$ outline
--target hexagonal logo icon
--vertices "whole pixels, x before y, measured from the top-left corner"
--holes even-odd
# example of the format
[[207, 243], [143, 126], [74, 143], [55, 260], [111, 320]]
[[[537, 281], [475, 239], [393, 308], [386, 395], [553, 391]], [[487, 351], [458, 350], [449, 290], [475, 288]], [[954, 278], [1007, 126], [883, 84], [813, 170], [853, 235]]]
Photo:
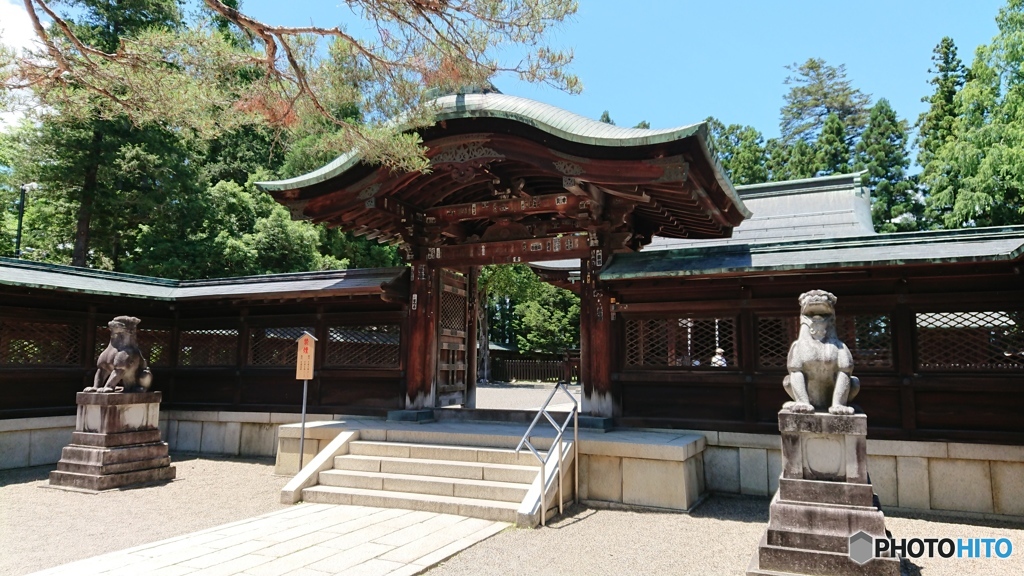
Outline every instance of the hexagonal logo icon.
[[873, 559], [874, 555], [873, 551], [874, 545], [872, 536], [864, 531], [860, 531], [849, 537], [848, 549], [850, 558], [859, 565], [862, 565]]

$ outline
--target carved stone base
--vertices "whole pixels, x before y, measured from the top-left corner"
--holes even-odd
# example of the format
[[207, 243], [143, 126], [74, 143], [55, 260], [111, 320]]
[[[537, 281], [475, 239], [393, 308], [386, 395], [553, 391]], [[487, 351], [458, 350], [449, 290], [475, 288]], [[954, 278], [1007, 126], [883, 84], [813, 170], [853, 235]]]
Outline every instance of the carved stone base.
[[56, 471], [50, 472], [50, 486], [99, 491], [174, 479], [176, 472], [170, 461], [167, 443], [161, 441], [158, 425], [161, 392], [101, 394], [80, 392], [77, 396], [78, 414], [71, 444], [64, 448]]
[[800, 414], [783, 411], [779, 413], [779, 426], [782, 433], [783, 463], [778, 491], [771, 502], [769, 524], [748, 567], [747, 576], [779, 574], [836, 575], [900, 575], [899, 558], [877, 558], [860, 565], [849, 556], [849, 538], [861, 530], [875, 538], [887, 538], [884, 517], [868, 479], [865, 444], [867, 426], [865, 415], [839, 416], [824, 413]]

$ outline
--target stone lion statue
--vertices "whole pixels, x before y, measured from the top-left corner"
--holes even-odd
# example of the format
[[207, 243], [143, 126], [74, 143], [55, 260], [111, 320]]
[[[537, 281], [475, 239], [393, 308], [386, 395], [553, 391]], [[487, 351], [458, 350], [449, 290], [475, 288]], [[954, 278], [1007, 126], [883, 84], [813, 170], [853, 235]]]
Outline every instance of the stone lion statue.
[[110, 342], [97, 360], [97, 369], [93, 385], [84, 389], [85, 392], [109, 393], [114, 392], [143, 392], [148, 390], [152, 381], [152, 376], [145, 359], [137, 343], [137, 329], [140, 319], [129, 316], [118, 316], [108, 323], [110, 331]]
[[842, 415], [854, 414], [854, 409], [846, 404], [856, 396], [860, 389], [859, 380], [852, 375], [853, 357], [846, 345], [838, 339], [835, 326], [835, 305], [837, 298], [831, 293], [820, 290], [812, 290], [801, 295], [798, 300], [801, 308], [799, 337], [790, 346], [787, 361], [788, 374], [783, 381], [784, 388], [793, 401], [785, 403], [783, 408], [795, 412], [807, 413], [828, 410], [831, 414]]

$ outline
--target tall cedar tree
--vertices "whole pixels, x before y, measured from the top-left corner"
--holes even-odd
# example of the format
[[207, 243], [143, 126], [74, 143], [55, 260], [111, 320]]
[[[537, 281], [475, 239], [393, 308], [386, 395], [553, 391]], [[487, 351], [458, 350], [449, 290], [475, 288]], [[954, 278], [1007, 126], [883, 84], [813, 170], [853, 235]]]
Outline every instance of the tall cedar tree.
[[766, 144], [767, 165], [769, 172], [769, 181], [776, 182], [814, 177], [820, 170], [820, 165], [815, 148], [803, 140], [798, 140], [792, 145], [787, 145], [780, 139], [770, 139]]
[[952, 135], [939, 148], [927, 166], [945, 166], [949, 168], [925, 170], [924, 180], [928, 193], [928, 213], [941, 218], [944, 227], [1016, 225], [1024, 221], [1024, 93], [1024, 0], [1010, 0], [997, 14], [998, 33], [989, 44], [978, 47], [967, 81], [954, 98], [956, 113]]
[[[72, 172], [56, 175], [67, 189], [77, 190], [77, 213], [71, 265], [85, 267], [88, 262], [93, 213], [100, 195], [113, 195], [115, 191], [105, 187], [99, 173], [111, 166], [124, 145], [130, 145], [132, 140], [163, 140], [163, 134], [144, 135], [130, 134], [133, 130], [128, 122], [120, 119], [106, 120], [95, 116], [77, 122], [69, 131], [79, 135], [78, 141], [64, 143], [78, 149], [67, 152], [78, 157], [69, 165], [75, 167]], [[147, 30], [158, 29], [173, 30], [181, 25], [181, 16], [178, 2], [171, 0], [134, 0], [113, 3], [102, 0], [77, 0], [72, 3], [78, 11], [77, 18], [68, 22], [76, 36], [87, 46], [106, 52], [116, 52], [123, 37], [139, 34]], [[118, 259], [115, 251], [113, 258]]]
[[608, 110], [604, 110], [599, 118], [600, 122], [612, 125], [615, 125], [615, 122], [611, 118]]
[[768, 181], [768, 158], [762, 134], [752, 127], [733, 124], [726, 126], [714, 117], [709, 117], [704, 121], [708, 124], [713, 145], [724, 170], [734, 184], [743, 185], [761, 183]]
[[[918, 134], [916, 144], [918, 149], [917, 162], [922, 168], [920, 179], [927, 206], [926, 217], [923, 223], [926, 227], [945, 227], [945, 219], [952, 211], [952, 199], [956, 197], [961, 176], [953, 170], [956, 165], [935, 160], [942, 147], [954, 138], [957, 116], [956, 96], [965, 84], [969, 72], [958, 57], [956, 46], [951, 38], [945, 36], [936, 47], [932, 58], [933, 66], [929, 71], [936, 75], [929, 81], [935, 88], [934, 94], [921, 100], [930, 104], [928, 110], [921, 114], [917, 123]], [[933, 191], [943, 191], [935, 197]]]
[[849, 171], [851, 156], [850, 146], [847, 140], [843, 123], [837, 114], [831, 113], [827, 117], [818, 139], [815, 145], [819, 174], [824, 175], [845, 173]]
[[852, 145], [860, 135], [867, 121], [870, 96], [853, 87], [847, 78], [845, 64], [837, 67], [828, 65], [823, 59], [811, 58], [801, 65], [794, 64], [786, 67], [792, 73], [783, 83], [791, 88], [784, 98], [785, 102], [780, 115], [780, 128], [782, 140], [791, 145], [800, 139], [810, 144], [817, 139], [829, 114], [836, 114], [844, 125], [847, 142]]
[[872, 217], [876, 231], [882, 232], [899, 232], [919, 230], [923, 215], [923, 206], [919, 199], [913, 181], [905, 174], [910, 162], [907, 148], [908, 126], [906, 120], [900, 120], [887, 100], [883, 98], [871, 110], [868, 125], [857, 145], [855, 169], [868, 171], [862, 179], [872, 194]]
[[916, 142], [918, 150], [917, 163], [922, 167], [927, 166], [939, 148], [953, 135], [956, 112], [954, 98], [966, 82], [968, 71], [957, 56], [957, 49], [952, 38], [944, 37], [934, 49], [932, 58], [933, 66], [928, 72], [936, 74], [929, 82], [936, 88], [931, 96], [922, 98], [922, 102], [929, 103], [929, 108], [919, 116], [917, 123], [918, 135]]

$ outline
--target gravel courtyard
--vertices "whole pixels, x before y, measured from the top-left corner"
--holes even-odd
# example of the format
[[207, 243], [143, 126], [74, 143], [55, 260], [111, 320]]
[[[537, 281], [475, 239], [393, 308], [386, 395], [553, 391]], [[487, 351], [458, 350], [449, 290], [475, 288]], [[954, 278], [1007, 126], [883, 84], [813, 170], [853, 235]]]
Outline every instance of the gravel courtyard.
[[[183, 454], [172, 455], [179, 479], [167, 485], [92, 495], [44, 488], [49, 467], [0, 471], [0, 575], [20, 575], [77, 560], [175, 536], [280, 509], [277, 493], [288, 479], [272, 475], [272, 463], [267, 460], [199, 458]], [[768, 500], [712, 496], [691, 515], [651, 512], [579, 508], [542, 530], [508, 529], [426, 572], [432, 576], [465, 575], [556, 574], [618, 575], [625, 574], [742, 574], [768, 519]], [[889, 518], [887, 524], [896, 537], [1009, 537], [1015, 546], [1014, 555], [1008, 560], [917, 560], [926, 576], [980, 574], [1015, 575], [1024, 573], [1024, 526], [999, 523], [961, 523], [945, 518]]]

